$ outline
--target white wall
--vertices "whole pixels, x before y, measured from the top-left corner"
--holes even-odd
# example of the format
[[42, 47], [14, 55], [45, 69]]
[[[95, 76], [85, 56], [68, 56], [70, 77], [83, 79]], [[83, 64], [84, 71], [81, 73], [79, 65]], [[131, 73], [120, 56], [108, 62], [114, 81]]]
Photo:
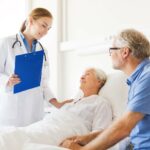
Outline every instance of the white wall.
[[150, 25], [150, 20], [148, 16], [150, 12], [149, 5], [150, 5], [150, 1], [148, 0], [67, 0], [67, 15], [68, 23], [67, 27], [68, 35], [68, 40], [76, 40], [99, 37], [100, 36], [106, 36], [112, 33], [116, 30], [128, 27], [137, 27], [147, 29], [149, 29]]
[[[108, 48], [110, 43], [107, 43], [107, 39], [112, 35], [119, 30], [126, 28], [135, 28], [145, 32], [150, 37], [150, 20], [148, 16], [150, 13], [149, 5], [150, 7], [150, 0], [67, 0], [66, 5], [67, 5], [66, 10], [67, 13], [66, 18], [66, 27], [67, 25], [66, 34], [66, 41], [61, 42], [61, 48], [63, 55], [62, 54], [63, 63], [61, 67], [63, 68], [62, 77], [62, 83], [61, 94], [62, 98], [68, 98], [75, 94], [77, 88], [79, 85], [79, 77], [83, 70], [84, 71], [86, 67], [91, 66], [95, 66], [104, 69], [107, 73], [113, 71], [111, 65], [111, 61], [108, 52]], [[83, 51], [85, 55], [80, 55]], [[105, 54], [100, 52], [104, 52], [105, 50]], [[105, 44], [103, 45], [104, 40]]]
[[23, 21], [24, 21], [27, 9], [27, 8], [26, 4], [27, 6], [26, 0], [21, 0], [23, 1], [17, 0], [12, 0], [14, 1], [6, 0], [1, 0], [0, 3], [0, 16], [1, 20], [0, 27], [0, 38], [1, 38], [12, 35], [18, 33], [19, 30], [21, 26]]
[[[52, 65], [51, 70], [51, 74], [53, 78], [51, 85], [55, 87], [56, 82], [58, 87], [54, 89], [58, 97], [62, 99], [72, 97], [76, 92], [79, 85], [79, 78], [82, 72], [88, 67], [99, 67], [105, 70], [107, 73], [113, 71], [111, 65], [111, 61], [108, 52], [108, 48], [110, 44], [108, 41], [111, 35], [112, 35], [117, 31], [124, 28], [129, 28], [133, 27], [145, 32], [150, 37], [150, 21], [149, 17], [150, 11], [149, 7], [150, 5], [150, 0], [56, 0], [33, 0], [34, 6], [43, 6], [43, 5], [52, 10], [54, 9], [57, 12], [54, 11], [54, 19], [56, 19], [56, 29], [49, 39], [47, 39], [48, 46], [50, 49], [50, 42], [53, 47], [54, 52], [49, 52], [53, 55], [50, 55], [50, 61]], [[55, 6], [52, 5], [54, 2]]]

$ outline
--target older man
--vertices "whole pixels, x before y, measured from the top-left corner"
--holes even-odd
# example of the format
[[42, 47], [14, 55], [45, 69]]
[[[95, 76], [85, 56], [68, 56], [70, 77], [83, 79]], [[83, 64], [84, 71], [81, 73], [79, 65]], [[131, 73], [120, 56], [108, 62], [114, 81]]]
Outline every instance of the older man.
[[77, 150], [105, 150], [115, 144], [129, 135], [130, 135], [131, 143], [133, 144], [134, 150], [150, 150], [150, 62], [149, 58], [150, 54], [150, 44], [147, 38], [141, 33], [133, 29], [126, 29], [121, 32], [114, 38], [113, 45], [110, 49], [110, 53], [112, 60], [113, 68], [121, 70], [128, 75], [127, 83], [130, 87], [128, 95], [128, 102], [127, 109], [123, 116], [112, 124], [112, 125], [91, 142], [85, 146], [82, 147], [81, 145], [75, 143], [75, 144], [72, 143], [68, 146], [72, 149]]

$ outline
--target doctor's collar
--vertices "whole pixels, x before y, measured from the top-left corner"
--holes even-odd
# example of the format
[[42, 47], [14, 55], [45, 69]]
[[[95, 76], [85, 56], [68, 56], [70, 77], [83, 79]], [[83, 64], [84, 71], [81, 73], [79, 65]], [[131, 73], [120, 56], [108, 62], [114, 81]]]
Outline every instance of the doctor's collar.
[[[22, 32], [19, 32], [20, 36], [21, 36], [22, 40], [26, 39]], [[33, 44], [36, 44], [38, 42], [35, 38], [35, 40], [33, 40]]]

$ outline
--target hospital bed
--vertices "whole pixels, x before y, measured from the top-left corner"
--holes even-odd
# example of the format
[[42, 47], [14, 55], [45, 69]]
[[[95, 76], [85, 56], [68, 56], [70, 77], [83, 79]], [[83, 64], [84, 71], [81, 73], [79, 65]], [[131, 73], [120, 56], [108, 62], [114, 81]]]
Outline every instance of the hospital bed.
[[[38, 122], [26, 127], [22, 127], [16, 128], [17, 127], [4, 128], [0, 129], [0, 149], [3, 150], [35, 150], [66, 150], [63, 148], [57, 147], [62, 140], [68, 137], [75, 135], [80, 135], [85, 134], [89, 132], [80, 118], [73, 116], [70, 113], [68, 116], [67, 112], [63, 111], [62, 113], [58, 113], [57, 111], [52, 111], [54, 112], [50, 114], [51, 116], [50, 118], [48, 114], [42, 121]], [[126, 105], [127, 95], [126, 76], [122, 73], [117, 71], [108, 75], [108, 79], [106, 83], [102, 89], [99, 94], [110, 102], [112, 106], [113, 112], [113, 118], [114, 120], [119, 117], [121, 116], [125, 109]], [[123, 148], [120, 148], [120, 144], [118, 144], [113, 147], [109, 150], [123, 150]], [[63, 118], [64, 119], [59, 119], [59, 118]], [[124, 143], [123, 146], [125, 145]]]

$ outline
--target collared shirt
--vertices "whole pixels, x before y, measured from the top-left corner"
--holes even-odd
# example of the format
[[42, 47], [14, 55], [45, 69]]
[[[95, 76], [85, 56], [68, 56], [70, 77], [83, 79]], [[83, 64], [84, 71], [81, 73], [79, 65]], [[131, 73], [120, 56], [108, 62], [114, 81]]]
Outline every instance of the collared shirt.
[[28, 53], [35, 52], [36, 50], [36, 45], [38, 41], [37, 40], [33, 40], [31, 49], [28, 42], [22, 33], [20, 31], [20, 34], [26, 49]]
[[128, 95], [128, 104], [127, 109], [130, 111], [135, 112], [139, 112], [143, 114], [144, 114], [144, 118], [141, 121], [140, 120], [132, 131], [130, 135], [131, 139], [132, 144], [133, 142], [134, 148], [136, 150], [145, 150], [150, 149], [150, 61], [149, 59], [145, 59], [140, 63], [136, 69], [132, 74], [127, 80], [127, 83], [130, 87]]

